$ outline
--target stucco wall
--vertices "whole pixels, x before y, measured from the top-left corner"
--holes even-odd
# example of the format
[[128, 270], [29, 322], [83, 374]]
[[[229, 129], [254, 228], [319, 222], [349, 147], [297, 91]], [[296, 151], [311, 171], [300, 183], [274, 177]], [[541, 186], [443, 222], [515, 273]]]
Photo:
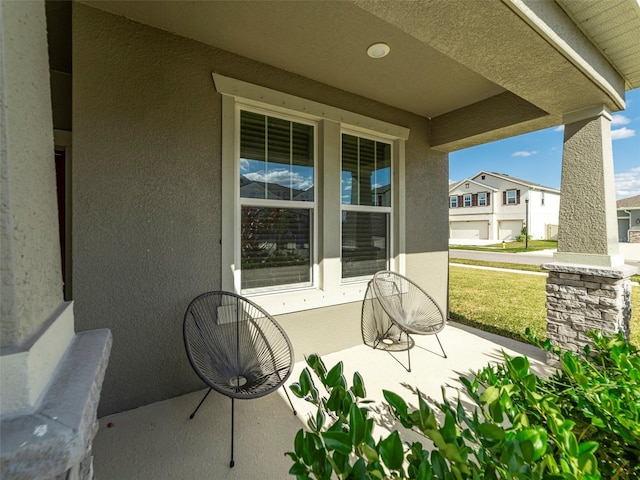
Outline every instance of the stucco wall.
[[20, 347], [40, 330], [62, 301], [62, 284], [58, 230], [53, 147], [53, 134], [49, 83], [44, 4], [40, 2], [1, 2], [0, 7], [0, 33], [2, 49], [2, 61], [0, 65], [0, 115], [2, 123], [0, 130], [0, 149], [1, 171], [0, 189], [2, 211], [0, 232], [2, 289], [0, 335], [1, 346]]
[[[214, 90], [211, 71], [335, 106], [410, 128], [412, 133], [406, 147], [407, 237], [407, 270], [445, 306], [447, 277], [447, 201], [448, 156], [428, 149], [427, 120], [279, 70], [79, 4], [73, 4], [73, 230], [73, 272], [76, 324], [79, 330], [110, 327], [114, 338], [110, 364], [105, 379], [99, 415], [127, 409], [203, 387], [187, 363], [182, 340], [182, 318], [188, 302], [200, 292], [220, 288], [221, 96]], [[298, 358], [312, 348], [324, 352], [359, 344], [360, 304], [347, 305], [284, 315], [279, 318], [292, 339]]]

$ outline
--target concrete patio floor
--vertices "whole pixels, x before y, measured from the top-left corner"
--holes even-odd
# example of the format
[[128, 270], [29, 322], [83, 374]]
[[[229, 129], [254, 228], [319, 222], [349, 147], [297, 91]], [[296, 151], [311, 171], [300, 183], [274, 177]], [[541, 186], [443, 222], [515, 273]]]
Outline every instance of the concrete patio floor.
[[[236, 401], [235, 468], [229, 468], [230, 450], [230, 400], [215, 392], [211, 393], [193, 420], [188, 417], [203, 396], [204, 390], [103, 418], [93, 445], [95, 478], [99, 480], [126, 479], [145, 480], [202, 478], [219, 479], [287, 479], [291, 461], [283, 454], [292, 449], [296, 432], [305, 425], [310, 409], [307, 403], [291, 396], [299, 415], [294, 416], [281, 388], [278, 393], [260, 399]], [[455, 398], [461, 385], [457, 378], [484, 367], [488, 363], [502, 360], [502, 350], [512, 356], [527, 355], [534, 369], [539, 372], [547, 370], [544, 353], [535, 347], [451, 322], [439, 336], [448, 358], [444, 359], [434, 336], [415, 337], [416, 345], [411, 351], [412, 372], [406, 372], [406, 352], [388, 353], [361, 345], [323, 356], [328, 369], [342, 359], [349, 384], [356, 369], [363, 376], [368, 398], [375, 401], [376, 433], [399, 427], [382, 405], [382, 388], [391, 390], [405, 397], [410, 404], [417, 405], [414, 387], [432, 399], [441, 400], [441, 385], [447, 386], [447, 396]], [[288, 383], [296, 381], [305, 365], [299, 361]]]

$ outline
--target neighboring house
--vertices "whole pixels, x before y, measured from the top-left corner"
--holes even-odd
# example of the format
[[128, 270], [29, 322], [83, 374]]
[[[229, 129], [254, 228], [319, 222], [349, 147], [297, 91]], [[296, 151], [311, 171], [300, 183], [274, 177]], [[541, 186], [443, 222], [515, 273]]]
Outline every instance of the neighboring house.
[[527, 225], [530, 238], [535, 239], [557, 240], [559, 211], [560, 191], [501, 173], [481, 171], [472, 177], [462, 180], [451, 185], [449, 191], [449, 239], [512, 240], [521, 234], [522, 228]]
[[640, 195], [621, 199], [616, 202], [617, 210], [619, 242], [637, 243], [640, 244]]

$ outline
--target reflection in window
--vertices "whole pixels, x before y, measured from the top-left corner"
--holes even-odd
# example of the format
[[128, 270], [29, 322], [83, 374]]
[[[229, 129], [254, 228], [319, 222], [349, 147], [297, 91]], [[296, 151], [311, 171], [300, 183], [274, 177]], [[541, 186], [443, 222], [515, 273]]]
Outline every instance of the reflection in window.
[[342, 134], [342, 204], [351, 205], [374, 206], [391, 206], [391, 144], [384, 143], [347, 134]]
[[241, 241], [241, 289], [297, 284], [310, 284], [312, 264], [311, 247], [311, 227], [312, 223], [311, 210], [307, 209], [251, 207], [242, 206]]
[[244, 198], [253, 198], [279, 200], [314, 201], [314, 130], [313, 126], [248, 111], [241, 111], [240, 120], [240, 196]]

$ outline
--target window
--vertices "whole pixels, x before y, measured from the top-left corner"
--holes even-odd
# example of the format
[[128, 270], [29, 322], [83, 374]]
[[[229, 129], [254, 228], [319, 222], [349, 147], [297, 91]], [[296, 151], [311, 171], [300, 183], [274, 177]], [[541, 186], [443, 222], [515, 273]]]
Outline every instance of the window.
[[486, 206], [487, 204], [487, 193], [485, 192], [480, 192], [482, 193], [478, 193], [478, 206]]
[[508, 205], [516, 205], [518, 202], [518, 198], [517, 191], [515, 190], [507, 190], [506, 193], [506, 202], [504, 202]]
[[541, 196], [541, 206], [544, 206], [545, 204], [545, 198], [544, 191], [542, 191], [540, 192]]
[[376, 271], [389, 269], [389, 238], [392, 197], [391, 180], [391, 144], [344, 133], [342, 137], [341, 196], [342, 242], [341, 253], [342, 279], [349, 279], [373, 275]]
[[370, 275], [383, 268], [404, 273], [405, 257], [404, 181], [404, 143], [410, 134], [408, 129], [340, 109], [219, 75], [213, 74], [215, 87], [222, 96], [222, 125], [221, 286], [223, 290], [234, 291], [255, 300], [272, 315], [362, 300]]
[[458, 206], [458, 197], [456, 196], [450, 196], [450, 208], [457, 208]]
[[471, 207], [472, 205], [472, 195], [470, 194], [465, 194], [463, 200], [464, 204], [463, 202], [464, 207]]

